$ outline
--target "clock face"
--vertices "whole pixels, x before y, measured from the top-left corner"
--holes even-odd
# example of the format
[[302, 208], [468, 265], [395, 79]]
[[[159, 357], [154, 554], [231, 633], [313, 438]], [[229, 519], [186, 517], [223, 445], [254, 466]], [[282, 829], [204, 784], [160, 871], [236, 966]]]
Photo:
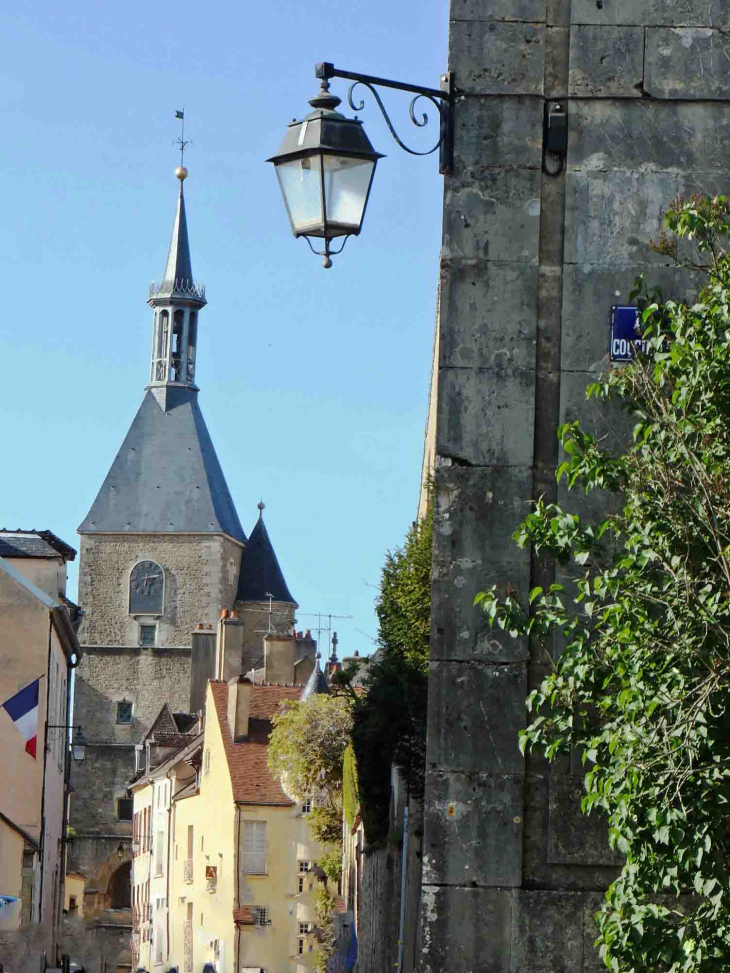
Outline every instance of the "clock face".
[[161, 614], [163, 607], [164, 581], [164, 573], [161, 565], [151, 560], [144, 560], [139, 562], [131, 569], [129, 587], [129, 611], [133, 614]]

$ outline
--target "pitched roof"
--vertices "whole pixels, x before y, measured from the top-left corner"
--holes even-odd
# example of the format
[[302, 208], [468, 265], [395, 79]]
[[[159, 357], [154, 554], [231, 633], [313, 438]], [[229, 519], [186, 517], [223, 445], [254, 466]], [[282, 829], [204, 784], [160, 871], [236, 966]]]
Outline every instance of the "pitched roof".
[[289, 590], [280, 567], [261, 514], [252, 532], [242, 555], [236, 601], [254, 601], [267, 602], [270, 594], [274, 601], [297, 604]]
[[143, 533], [225, 533], [243, 543], [246, 539], [197, 400], [197, 390], [176, 387], [167, 389], [166, 409], [162, 409], [152, 391], [148, 391], [102, 486], [87, 516], [79, 528], [80, 533], [138, 532]]
[[302, 687], [252, 686], [249, 713], [249, 732], [246, 739], [237, 743], [233, 742], [227, 719], [228, 684], [211, 680], [210, 684], [227, 759], [235, 803], [290, 806], [294, 803], [284, 792], [279, 783], [270, 773], [267, 762], [268, 739], [272, 729], [271, 717], [278, 711], [281, 701], [301, 699]]
[[18, 530], [0, 529], [0, 557], [31, 558], [58, 558], [60, 554], [66, 561], [73, 561], [76, 556], [76, 550], [64, 542], [49, 530]]

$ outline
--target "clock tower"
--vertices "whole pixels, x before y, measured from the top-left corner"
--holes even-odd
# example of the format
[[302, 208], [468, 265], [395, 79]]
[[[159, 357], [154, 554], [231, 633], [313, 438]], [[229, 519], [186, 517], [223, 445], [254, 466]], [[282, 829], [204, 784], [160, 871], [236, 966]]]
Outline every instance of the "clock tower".
[[201, 626], [215, 628], [222, 607], [232, 608], [237, 596], [242, 552], [247, 541], [199, 406], [197, 343], [200, 315], [206, 304], [205, 288], [193, 278], [183, 186], [188, 171], [181, 166], [176, 172], [179, 188], [173, 231], [162, 280], [150, 287], [148, 302], [152, 310], [152, 349], [144, 398], [94, 502], [80, 527], [79, 601], [85, 613], [79, 635], [84, 654], [76, 673], [74, 723], [81, 725], [87, 741], [86, 762], [74, 768], [70, 823], [77, 835], [70, 849], [69, 870], [85, 877], [84, 914], [87, 920], [127, 905], [131, 851], [131, 802], [127, 791], [138, 748], [166, 701], [173, 714], [189, 712], [192, 632]]

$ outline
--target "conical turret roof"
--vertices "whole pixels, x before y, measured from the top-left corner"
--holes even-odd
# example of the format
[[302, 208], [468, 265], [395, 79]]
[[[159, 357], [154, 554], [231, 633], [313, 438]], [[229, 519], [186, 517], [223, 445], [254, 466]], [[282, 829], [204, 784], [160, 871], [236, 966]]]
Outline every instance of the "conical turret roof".
[[288, 588], [263, 520], [263, 504], [259, 504], [259, 520], [252, 531], [242, 555], [236, 601], [252, 601], [267, 602], [270, 594], [274, 601], [297, 604]]
[[319, 653], [317, 656], [315, 666], [302, 693], [300, 699], [303, 701], [316, 694], [329, 694], [330, 690], [328, 684], [320, 666]]
[[193, 276], [189, 244], [183, 187], [183, 183], [181, 180], [176, 214], [163, 278], [164, 282], [173, 286], [184, 286], [189, 288], [193, 283]]

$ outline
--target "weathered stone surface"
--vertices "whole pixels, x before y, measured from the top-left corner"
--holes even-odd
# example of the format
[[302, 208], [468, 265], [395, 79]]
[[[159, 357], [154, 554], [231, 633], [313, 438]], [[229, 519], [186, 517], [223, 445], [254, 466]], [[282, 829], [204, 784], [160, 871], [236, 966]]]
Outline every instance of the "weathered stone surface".
[[481, 885], [509, 887], [520, 886], [522, 879], [522, 778], [479, 774], [451, 774], [439, 772], [429, 774], [426, 787], [425, 820], [427, 839], [423, 855], [423, 880], [425, 884]]
[[538, 230], [540, 209], [541, 177], [539, 170], [517, 170], [486, 171], [480, 179], [474, 179], [467, 173], [453, 180], [447, 192], [444, 214], [443, 242], [444, 256], [526, 263], [536, 260], [538, 251]]
[[483, 611], [473, 605], [476, 593], [495, 584], [502, 586], [515, 582], [515, 594], [527, 602], [527, 591], [519, 591], [519, 581], [529, 567], [529, 551], [517, 549], [510, 536], [528, 508], [533, 485], [530, 469], [489, 467], [485, 468], [440, 467], [435, 480], [434, 605], [431, 644], [431, 659], [479, 659], [495, 663], [527, 660], [528, 654], [524, 640], [514, 640], [497, 627], [491, 628]]
[[727, 68], [730, 57], [730, 37], [720, 30], [704, 27], [678, 27], [674, 28], [647, 28], [646, 33], [646, 57], [644, 87], [646, 92], [655, 98], [698, 99], [730, 99], [730, 73]]
[[605, 973], [606, 967], [600, 956], [599, 949], [594, 945], [599, 933], [595, 920], [595, 916], [602, 904], [604, 897], [601, 893], [589, 893], [584, 897], [583, 912], [583, 938], [584, 942], [583, 953], [583, 973]]
[[592, 398], [587, 402], [585, 392], [588, 383], [596, 380], [595, 374], [578, 372], [563, 373], [561, 385], [561, 403], [560, 422], [565, 423], [579, 419], [583, 429], [601, 440], [603, 448], [610, 451], [622, 451], [629, 442], [635, 421], [630, 415], [621, 409], [621, 402], [614, 400], [608, 401]]
[[504, 263], [493, 261], [459, 261], [451, 265], [445, 275], [441, 295], [442, 315], [452, 324], [443, 335], [440, 344], [440, 366], [467, 367], [513, 367], [530, 368], [534, 367], [537, 320], [537, 268], [519, 263]]
[[677, 171], [726, 171], [730, 162], [730, 104], [718, 102], [702, 104], [646, 100], [632, 101], [578, 101], [570, 104], [568, 169], [620, 169]]
[[608, 27], [574, 26], [570, 33], [569, 92], [570, 96], [616, 96], [641, 98], [641, 85], [643, 77], [644, 29], [639, 27]]
[[114, 535], [84, 534], [81, 538], [79, 586], [79, 603], [86, 606], [78, 640], [84, 645], [124, 645], [133, 647], [139, 645], [139, 625], [136, 617], [129, 614], [129, 573], [139, 560], [153, 559], [163, 568], [165, 586], [164, 613], [157, 621], [157, 645], [190, 646], [192, 632], [200, 622], [215, 624], [222, 607], [233, 607], [242, 546], [222, 535]]
[[525, 724], [526, 672], [525, 664], [495, 665], [472, 662], [432, 662], [429, 698], [429, 741], [428, 768], [466, 773], [487, 773], [522, 774], [524, 761], [518, 747], [518, 732]]
[[[611, 308], [612, 304], [627, 304], [637, 276], [645, 270], [642, 266], [615, 268], [605, 268], [598, 264], [574, 264], [565, 267], [563, 284], [561, 366], [566, 371], [583, 371], [598, 375], [608, 367], [609, 339]], [[693, 304], [701, 284], [697, 276], [676, 268], [661, 266], [647, 270], [646, 277], [648, 287], [659, 286], [665, 299], [686, 300]]]
[[509, 890], [473, 888], [437, 887], [424, 885], [422, 890], [421, 973], [505, 973], [510, 969], [512, 894]]
[[527, 369], [491, 369], [441, 368], [439, 375], [441, 391], [438, 404], [439, 432], [437, 447], [439, 455], [464, 461], [473, 465], [486, 466], [529, 465], [532, 458], [532, 425], [534, 417], [534, 401], [531, 393], [534, 386], [534, 372]]
[[511, 972], [516, 973], [559, 973], [581, 969], [583, 957], [583, 914], [585, 895], [575, 892], [560, 892], [536, 890], [514, 890], [513, 895]]
[[550, 780], [549, 813], [548, 861], [555, 864], [581, 864], [620, 865], [623, 861], [622, 856], [610, 848], [608, 841], [608, 825], [606, 817], [598, 811], [588, 815], [582, 813], [580, 804], [584, 791], [582, 777], [568, 777], [552, 776]]
[[542, 138], [543, 107], [538, 99], [512, 100], [469, 98], [456, 115], [454, 129], [455, 175], [461, 182], [464, 177], [474, 179], [486, 174], [489, 169], [495, 167], [527, 166], [539, 169], [542, 161]]
[[542, 94], [544, 70], [544, 27], [535, 23], [500, 23], [480, 21], [451, 21], [449, 47], [449, 65], [451, 70], [458, 70], [460, 88], [474, 94]]
[[662, 216], [667, 204], [676, 194], [676, 177], [668, 173], [627, 172], [614, 170], [605, 171], [568, 172], [566, 187], [565, 263], [599, 263], [605, 266], [634, 267], [638, 264], [648, 268], [667, 263], [666, 258], [651, 251], [650, 239], [658, 240], [662, 225]]
[[634, 0], [603, 0], [600, 4], [595, 0], [572, 0], [571, 21], [575, 24], [603, 24], [607, 25], [622, 24], [679, 26], [687, 25], [700, 26], [725, 26], [730, 23], [730, 12], [724, 0]]
[[481, 0], [451, 0], [450, 13], [450, 20], [485, 21], [527, 21], [531, 23], [545, 22], [546, 10], [546, 0], [490, 0], [489, 4]]

